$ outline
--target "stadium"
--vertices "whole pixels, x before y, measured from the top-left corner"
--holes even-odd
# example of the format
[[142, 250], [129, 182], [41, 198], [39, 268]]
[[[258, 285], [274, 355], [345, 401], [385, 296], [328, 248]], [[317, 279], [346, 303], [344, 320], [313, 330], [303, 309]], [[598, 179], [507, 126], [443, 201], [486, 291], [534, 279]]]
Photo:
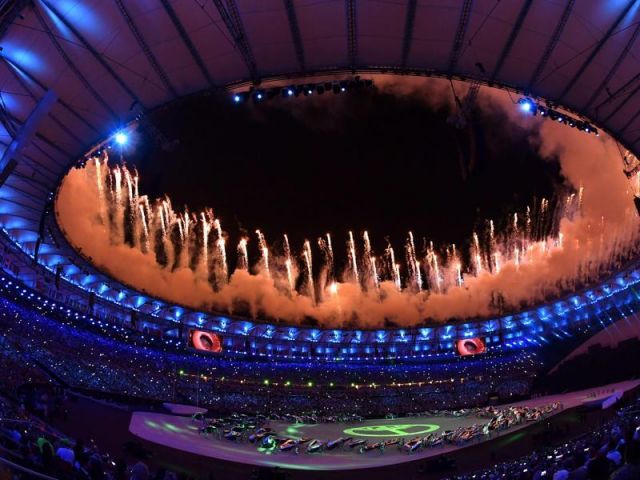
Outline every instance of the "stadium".
[[0, 0], [0, 353], [0, 469], [7, 478], [212, 479], [386, 478], [396, 473], [412, 479], [640, 479], [640, 263], [640, 72], [640, 0], [585, 1], [567, 0]]

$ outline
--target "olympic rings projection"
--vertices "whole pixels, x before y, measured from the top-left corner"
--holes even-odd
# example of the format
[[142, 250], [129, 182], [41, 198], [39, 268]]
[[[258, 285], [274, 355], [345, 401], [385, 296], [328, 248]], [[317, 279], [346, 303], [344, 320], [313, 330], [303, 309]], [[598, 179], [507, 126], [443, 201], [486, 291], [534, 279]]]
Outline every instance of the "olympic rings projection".
[[350, 436], [373, 437], [395, 437], [421, 435], [430, 433], [440, 429], [440, 426], [435, 424], [389, 424], [387, 425], [375, 425], [351, 428], [344, 430], [344, 434]]

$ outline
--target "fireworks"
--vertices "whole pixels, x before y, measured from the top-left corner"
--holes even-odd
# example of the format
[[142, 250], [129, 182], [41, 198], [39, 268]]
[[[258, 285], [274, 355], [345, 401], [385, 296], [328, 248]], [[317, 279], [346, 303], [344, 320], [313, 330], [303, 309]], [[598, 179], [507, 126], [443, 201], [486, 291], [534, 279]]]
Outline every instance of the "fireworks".
[[269, 261], [269, 250], [264, 236], [260, 230], [256, 230], [256, 234], [258, 238], [259, 246], [262, 258], [262, 266], [267, 276], [270, 276]]
[[238, 259], [237, 264], [237, 268], [241, 270], [248, 270], [249, 268], [248, 252], [247, 247], [247, 238], [241, 238], [238, 244], [237, 251]]
[[365, 288], [370, 288], [372, 285], [375, 289], [379, 289], [379, 281], [376, 264], [376, 260], [373, 254], [370, 240], [367, 230], [363, 234], [364, 251], [363, 260], [363, 281]]
[[391, 273], [392, 279], [396, 289], [400, 291], [402, 288], [401, 283], [400, 270], [400, 266], [396, 263], [394, 250], [390, 243], [387, 247], [386, 252], [388, 259], [388, 268]]
[[288, 237], [285, 233], [284, 236], [284, 245], [285, 265], [287, 276], [288, 283], [290, 292], [294, 292], [293, 291], [295, 287], [293, 278], [292, 265], [291, 252]]
[[308, 294], [311, 298], [315, 304], [315, 290], [313, 277], [312, 254], [311, 247], [309, 241], [305, 239], [303, 250], [303, 257], [306, 268], [307, 284], [307, 288]]
[[[573, 277], [556, 280], [556, 284], [568, 289], [594, 279], [620, 264], [635, 248], [635, 222], [617, 229], [603, 221], [589, 225], [592, 241], [567, 241], [559, 226], [562, 221], [579, 219], [586, 192], [582, 189], [554, 202], [544, 199], [526, 208], [525, 212], [512, 214], [497, 224], [506, 225], [503, 232], [498, 231], [493, 220], [487, 221], [485, 229], [471, 233], [467, 252], [452, 245], [440, 248], [424, 239], [422, 250], [417, 247], [413, 232], [408, 231], [404, 247], [404, 262], [399, 262], [393, 246], [389, 241], [381, 257], [376, 257], [369, 233], [365, 230], [360, 236], [347, 231], [344, 266], [337, 263], [330, 233], [318, 238], [315, 246], [321, 254], [315, 266], [313, 259], [313, 243], [307, 240], [296, 250], [285, 233], [281, 250], [269, 245], [262, 230], [254, 230], [258, 254], [249, 252], [250, 237], [245, 236], [237, 240], [234, 258], [229, 258], [226, 245], [228, 240], [221, 221], [210, 208], [200, 212], [176, 211], [167, 197], [152, 202], [138, 191], [138, 174], [121, 165], [110, 168], [106, 159], [93, 162], [86, 170], [87, 180], [97, 186], [97, 218], [108, 227], [109, 241], [115, 245], [126, 245], [152, 257], [159, 268], [167, 270], [188, 269], [208, 282], [215, 291], [224, 289], [236, 271], [244, 271], [253, 276], [265, 276], [289, 299], [306, 297], [314, 309], [342, 295], [341, 283], [352, 285], [345, 292], [359, 291], [361, 295], [381, 301], [388, 293], [385, 283], [402, 295], [417, 296], [425, 301], [431, 295], [445, 295], [453, 289], [467, 289], [474, 279], [499, 276], [504, 270], [519, 271], [528, 266], [534, 266], [567, 246], [577, 249], [585, 260], [577, 260]], [[492, 290], [501, 294], [497, 286]]]
[[334, 257], [332, 244], [331, 239], [331, 235], [327, 232], [326, 238], [322, 238], [322, 237], [318, 239], [318, 245], [324, 256], [325, 270], [325, 280], [327, 284], [331, 284], [335, 279], [334, 264]]
[[348, 248], [348, 254], [352, 277], [355, 283], [359, 283], [359, 275], [357, 263], [357, 255], [356, 251], [354, 238], [353, 234], [350, 230], [348, 234], [349, 235], [348, 244], [347, 242]]

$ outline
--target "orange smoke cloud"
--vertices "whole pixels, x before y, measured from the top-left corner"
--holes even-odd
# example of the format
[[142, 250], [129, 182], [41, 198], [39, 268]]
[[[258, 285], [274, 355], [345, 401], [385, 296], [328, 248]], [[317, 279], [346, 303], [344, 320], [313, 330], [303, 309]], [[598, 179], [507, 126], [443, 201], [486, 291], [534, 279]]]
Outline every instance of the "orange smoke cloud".
[[[543, 157], [560, 161], [561, 172], [568, 186], [575, 190], [585, 188], [581, 214], [560, 221], [561, 245], [533, 245], [526, 263], [517, 264], [512, 260], [505, 261], [497, 273], [482, 271], [478, 275], [464, 274], [462, 286], [453, 286], [443, 293], [399, 291], [393, 281], [381, 281], [379, 290], [363, 291], [360, 286], [350, 282], [339, 283], [334, 293], [327, 287], [316, 304], [308, 296], [289, 291], [277, 270], [283, 259], [273, 259], [274, 275], [236, 270], [217, 291], [212, 286], [206, 272], [183, 267], [171, 270], [158, 265], [155, 255], [114, 240], [102, 214], [94, 162], [88, 162], [86, 168], [70, 170], [59, 190], [56, 206], [59, 222], [71, 243], [96, 265], [114, 277], [150, 295], [196, 309], [233, 313], [249, 311], [251, 316], [299, 322], [310, 316], [326, 327], [356, 326], [373, 328], [383, 326], [389, 321], [404, 326], [418, 325], [428, 319], [443, 321], [453, 318], [483, 317], [500, 313], [495, 301], [498, 296], [504, 307], [513, 309], [539, 302], [552, 295], [558, 295], [603, 273], [598, 265], [615, 265], [616, 260], [632, 253], [635, 249], [638, 224], [628, 183], [623, 173], [619, 154], [614, 141], [604, 136], [596, 137], [547, 120], [521, 115], [505, 92], [482, 87], [478, 101], [481, 107], [505, 112], [512, 124], [530, 131], [534, 145]], [[378, 82], [379, 88], [402, 95], [410, 94], [436, 108], [452, 101], [447, 83], [435, 80], [413, 79], [407, 82], [385, 79]]]

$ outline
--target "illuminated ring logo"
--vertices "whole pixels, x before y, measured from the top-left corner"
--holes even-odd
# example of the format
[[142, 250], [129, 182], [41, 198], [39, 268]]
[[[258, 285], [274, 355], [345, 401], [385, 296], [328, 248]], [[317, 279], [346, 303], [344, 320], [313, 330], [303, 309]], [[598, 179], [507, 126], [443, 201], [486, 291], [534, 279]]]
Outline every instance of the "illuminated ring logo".
[[220, 338], [217, 334], [210, 333], [205, 331], [195, 330], [192, 333], [192, 341], [195, 348], [199, 350], [203, 350], [217, 353], [221, 352], [222, 348]]
[[349, 436], [378, 437], [392, 437], [413, 436], [431, 433], [441, 428], [439, 425], [431, 424], [401, 424], [399, 425], [377, 425], [357, 427], [344, 430], [344, 433]]
[[457, 343], [457, 348], [458, 352], [461, 356], [465, 356], [479, 354], [486, 352], [486, 347], [484, 342], [479, 338], [472, 338], [468, 339], [460, 340]]

